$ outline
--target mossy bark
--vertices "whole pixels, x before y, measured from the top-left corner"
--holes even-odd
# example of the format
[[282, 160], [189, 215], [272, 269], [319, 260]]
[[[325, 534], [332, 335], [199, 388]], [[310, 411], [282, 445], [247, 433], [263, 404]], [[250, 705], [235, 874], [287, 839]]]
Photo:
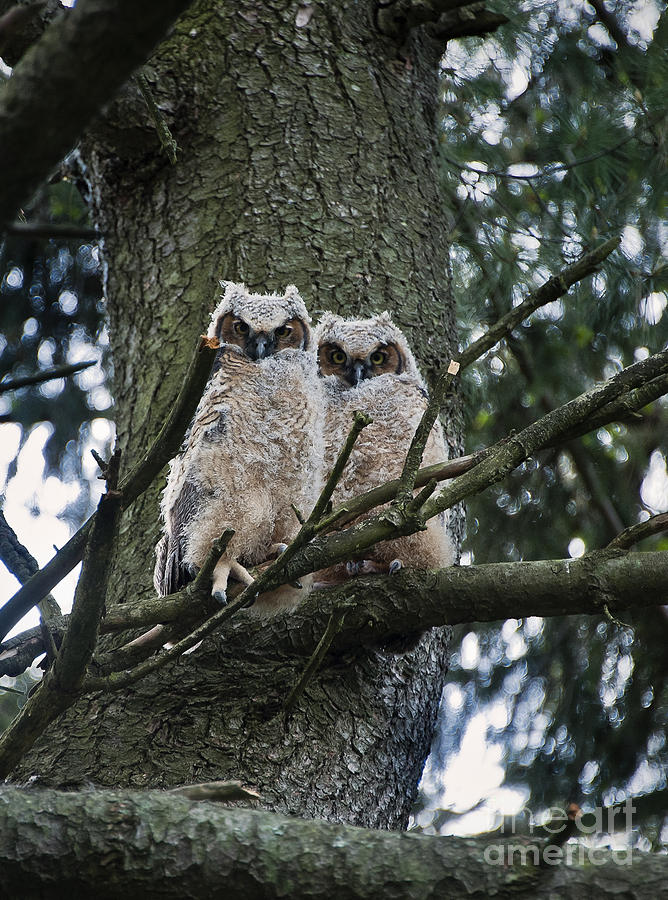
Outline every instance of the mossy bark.
[[[113, 355], [117, 430], [125, 467], [132, 467], [161, 426], [178, 391], [197, 334], [204, 332], [220, 278], [243, 281], [253, 290], [276, 290], [295, 282], [313, 313], [326, 309], [352, 315], [388, 309], [407, 333], [426, 371], [433, 374], [455, 351], [453, 304], [450, 294], [446, 221], [438, 192], [437, 149], [438, 61], [443, 48], [417, 31], [401, 42], [378, 33], [368, 2], [200, 2], [184, 14], [144, 71], [180, 150], [174, 167], [160, 148], [138, 88], [131, 82], [89, 133], [81, 152], [97, 223], [105, 233], [106, 290]], [[404, 827], [431, 739], [446, 668], [447, 633], [433, 630], [410, 655], [398, 657], [362, 649], [327, 662], [302, 699], [289, 726], [270, 715], [298, 677], [304, 659], [255, 652], [252, 641], [211, 639], [193, 654], [120, 696], [89, 696], [60, 719], [15, 773], [16, 780], [35, 774], [45, 784], [168, 785], [213, 778], [238, 778], [257, 787], [269, 809], [383, 828]], [[111, 589], [114, 603], [152, 596], [153, 547], [158, 535], [158, 495], [164, 481], [157, 483], [123, 516], [121, 548]], [[459, 445], [454, 420], [445, 424], [454, 449]]]
[[446, 838], [376, 832], [242, 809], [230, 809], [212, 802], [194, 803], [179, 796], [157, 792], [89, 791], [74, 793], [4, 789], [0, 794], [0, 856], [4, 888], [13, 896], [29, 900], [95, 896], [101, 900], [122, 897], [198, 898], [223, 896], [253, 898], [394, 898], [493, 897], [501, 899], [567, 896], [572, 899], [665, 897], [667, 862], [665, 855], [564, 845], [546, 849], [544, 840], [516, 837]]

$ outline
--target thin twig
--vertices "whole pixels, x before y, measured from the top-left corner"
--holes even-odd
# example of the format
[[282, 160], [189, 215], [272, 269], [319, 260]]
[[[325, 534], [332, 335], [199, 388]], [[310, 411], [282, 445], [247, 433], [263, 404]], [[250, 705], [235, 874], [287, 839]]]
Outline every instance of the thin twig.
[[177, 161], [177, 154], [179, 149], [177, 143], [173, 137], [165, 118], [156, 103], [151, 88], [145, 75], [140, 72], [136, 76], [137, 84], [146, 104], [149, 114], [154, 126], [162, 148], [167, 156], [171, 164], [175, 165]]
[[535, 291], [531, 292], [524, 301], [493, 324], [482, 337], [470, 344], [457, 358], [463, 370], [508, 334], [533, 312], [539, 308], [557, 299], [567, 292], [572, 285], [593, 273], [603, 260], [609, 256], [619, 245], [620, 237], [613, 237], [592, 251], [586, 254], [573, 264], [549, 279]]
[[350, 457], [356, 441], [363, 429], [372, 423], [371, 416], [356, 410], [353, 415], [353, 424], [341, 450], [338, 455], [331, 472], [307, 521], [311, 524], [317, 524], [322, 518], [331, 500], [332, 496]]
[[[393, 499], [399, 486], [398, 478], [348, 500], [325, 518], [316, 529], [316, 533], [326, 532], [336, 528], [341, 528], [364, 513]], [[431, 465], [420, 469], [417, 473], [414, 486], [419, 489], [433, 480], [438, 482], [455, 477], [468, 471], [480, 462], [488, 451], [483, 449], [473, 454]]]
[[407, 452], [394, 503], [398, 506], [404, 506], [412, 499], [417, 473], [420, 467], [427, 442], [449, 389], [460, 368], [460, 364], [452, 359], [449, 364], [447, 370], [439, 376], [436, 386], [418, 425]]
[[54, 367], [47, 369], [25, 376], [20, 376], [16, 378], [0, 382], [0, 394], [9, 391], [55, 379], [63, 378], [82, 371], [96, 364], [98, 360], [89, 360], [79, 363], [71, 364]]
[[668, 513], [661, 513], [650, 517], [645, 521], [626, 528], [608, 543], [606, 549], [621, 549], [626, 550], [643, 539], [668, 530]]
[[64, 223], [15, 222], [6, 226], [6, 233], [14, 237], [19, 237], [29, 239], [50, 239], [96, 241], [105, 236], [106, 232], [100, 231], [95, 228]]
[[344, 607], [339, 607], [333, 611], [329, 618], [327, 626], [313, 654], [307, 663], [299, 679], [290, 692], [281, 710], [286, 718], [290, 716], [299, 699], [317, 672], [336, 635], [342, 627], [347, 611]]

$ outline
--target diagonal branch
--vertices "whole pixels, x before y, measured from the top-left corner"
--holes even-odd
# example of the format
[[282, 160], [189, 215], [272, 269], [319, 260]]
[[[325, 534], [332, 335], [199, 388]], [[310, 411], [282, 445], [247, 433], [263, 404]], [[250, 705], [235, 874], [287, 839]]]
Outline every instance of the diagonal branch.
[[[160, 432], [146, 454], [121, 482], [120, 487], [125, 508], [141, 495], [164, 466], [177, 452], [208, 380], [212, 365], [216, 355], [218, 343], [215, 339], [201, 338], [193, 356], [180, 391], [168, 418]], [[93, 516], [70, 539], [47, 565], [36, 573], [0, 610], [0, 634], [3, 638], [26, 613], [73, 569], [82, 558], [95, 516]]]
[[398, 506], [404, 506], [412, 499], [418, 471], [420, 467], [427, 442], [449, 389], [460, 368], [460, 363], [451, 360], [446, 371], [439, 376], [438, 381], [417, 428], [409, 447], [403, 469], [400, 478], [394, 503]]
[[[560, 442], [566, 434], [578, 428], [590, 429], [590, 418], [609, 404], [619, 405], [628, 398], [630, 393], [653, 379], [668, 375], [668, 351], [663, 351], [643, 361], [628, 367], [608, 381], [544, 416], [518, 434], [508, 437], [489, 449], [482, 460], [473, 469], [453, 480], [437, 495], [426, 501], [422, 511], [425, 518], [431, 518], [471, 495], [479, 492], [502, 479], [535, 452]], [[343, 532], [317, 537], [291, 561], [287, 570], [290, 577], [294, 578], [325, 567], [337, 561], [358, 558], [365, 549], [379, 542], [414, 532], [418, 526], [409, 518], [402, 518], [399, 510], [394, 510], [394, 516], [383, 514], [367, 519]]]
[[[73, 608], [62, 646], [51, 668], [46, 674], [36, 691], [0, 739], [0, 778], [4, 778], [39, 736], [45, 727], [73, 703], [80, 694], [85, 670], [92, 656], [97, 638], [99, 623], [104, 607], [122, 509], [122, 497], [118, 491], [111, 488], [102, 497], [92, 527], [75, 596]], [[110, 478], [107, 485], [113, 485], [114, 481]]]
[[623, 530], [607, 545], [607, 549], [628, 549], [637, 543], [646, 538], [663, 532], [668, 531], [668, 513], [664, 513], [652, 516], [644, 522], [638, 523]]
[[614, 237], [605, 242], [550, 279], [533, 292], [520, 304], [493, 324], [483, 336], [471, 344], [459, 355], [458, 360], [463, 369], [476, 360], [508, 334], [537, 309], [559, 298], [566, 293], [571, 286], [596, 271], [601, 262], [605, 259], [619, 246], [620, 238]]
[[53, 367], [45, 369], [27, 376], [23, 376], [0, 382], [0, 394], [20, 388], [41, 383], [45, 381], [61, 378], [80, 372], [96, 364], [98, 360], [89, 360], [83, 362]]

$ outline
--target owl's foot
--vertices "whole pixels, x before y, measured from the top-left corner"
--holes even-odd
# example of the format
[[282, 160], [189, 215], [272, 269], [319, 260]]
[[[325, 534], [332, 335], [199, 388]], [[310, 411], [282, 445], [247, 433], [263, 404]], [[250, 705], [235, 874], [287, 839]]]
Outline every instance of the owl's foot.
[[288, 544], [280, 542], [272, 544], [269, 548], [269, 554], [268, 558], [276, 558], [286, 551]]
[[401, 559], [395, 558], [390, 564], [388, 570], [388, 574], [392, 575], [396, 573], [403, 568], [403, 563]]
[[404, 567], [402, 560], [398, 559], [393, 560], [388, 566], [386, 563], [379, 563], [373, 560], [365, 559], [357, 561], [348, 561], [346, 564], [346, 572], [349, 578], [373, 574], [394, 574]]
[[254, 580], [250, 574], [242, 565], [232, 558], [223, 556], [218, 562], [214, 569], [212, 587], [212, 597], [223, 604], [227, 603], [227, 596], [226, 592], [229, 579], [231, 578], [240, 582], [246, 586], [252, 584]]

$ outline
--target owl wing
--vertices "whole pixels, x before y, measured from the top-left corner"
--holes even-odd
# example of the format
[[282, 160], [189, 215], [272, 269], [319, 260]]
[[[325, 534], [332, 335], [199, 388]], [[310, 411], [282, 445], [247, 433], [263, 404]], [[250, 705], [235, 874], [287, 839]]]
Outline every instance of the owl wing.
[[185, 549], [189, 528], [199, 507], [200, 491], [195, 483], [186, 477], [183, 486], [168, 510], [168, 525], [164, 534], [155, 548], [156, 560], [154, 571], [154, 585], [159, 595], [164, 596], [177, 591], [194, 579], [194, 573], [190, 567], [184, 563]]

